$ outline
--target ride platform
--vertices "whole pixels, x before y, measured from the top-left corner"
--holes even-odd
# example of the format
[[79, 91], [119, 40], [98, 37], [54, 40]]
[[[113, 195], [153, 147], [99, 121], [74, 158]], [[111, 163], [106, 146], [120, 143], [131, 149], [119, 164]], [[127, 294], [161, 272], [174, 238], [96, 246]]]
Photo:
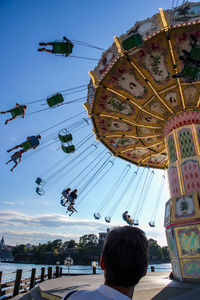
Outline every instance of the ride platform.
[[[154, 273], [148, 273], [139, 283], [136, 287], [133, 297], [133, 300], [151, 300], [149, 299], [158, 300], [186, 300], [191, 299], [195, 300], [199, 299], [200, 291], [200, 285], [196, 283], [183, 282], [179, 282], [174, 280], [169, 280], [169, 272], [156, 272]], [[46, 300], [44, 299], [53, 300], [61, 300], [68, 290], [69, 291], [76, 289], [79, 290], [83, 289], [92, 290], [98, 288], [98, 286], [104, 282], [104, 278], [103, 274], [98, 274], [94, 275], [89, 275], [67, 276], [60, 278], [53, 279], [42, 282], [37, 288], [37, 294], [35, 290], [32, 296], [30, 292], [21, 297], [20, 300]]]

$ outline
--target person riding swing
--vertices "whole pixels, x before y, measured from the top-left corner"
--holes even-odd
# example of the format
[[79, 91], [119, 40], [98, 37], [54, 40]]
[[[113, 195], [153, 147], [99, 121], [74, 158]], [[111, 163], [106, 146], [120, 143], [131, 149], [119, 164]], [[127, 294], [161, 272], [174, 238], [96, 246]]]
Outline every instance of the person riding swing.
[[23, 119], [25, 115], [25, 111], [26, 111], [28, 107], [25, 105], [20, 105], [17, 103], [16, 102], [16, 107], [13, 108], [9, 110], [1, 112], [1, 114], [10, 113], [11, 113], [12, 118], [8, 119], [5, 121], [5, 125], [7, 125], [9, 121], [11, 121], [15, 119], [16, 119], [17, 116], [22, 116]]
[[11, 157], [11, 159], [5, 163], [7, 164], [13, 161], [15, 164], [10, 170], [12, 173], [14, 169], [21, 161], [22, 154], [25, 152], [22, 150], [15, 152]]
[[40, 143], [39, 141], [41, 138], [41, 136], [39, 135], [35, 136], [33, 136], [27, 137], [27, 141], [24, 142], [6, 151], [9, 152], [10, 152], [15, 149], [19, 148], [23, 148], [23, 152], [25, 152], [31, 149], [35, 149]]
[[67, 57], [68, 56], [72, 53], [72, 50], [74, 46], [66, 37], [65, 38], [64, 36], [62, 41], [47, 42], [47, 43], [44, 42], [40, 42], [39, 45], [42, 46], [52, 46], [52, 49], [48, 49], [44, 47], [38, 49], [39, 52], [44, 51], [50, 53], [56, 54], [60, 54]]
[[68, 201], [68, 199], [71, 188], [68, 188], [62, 191], [61, 201], [60, 202], [62, 206], [65, 206]]

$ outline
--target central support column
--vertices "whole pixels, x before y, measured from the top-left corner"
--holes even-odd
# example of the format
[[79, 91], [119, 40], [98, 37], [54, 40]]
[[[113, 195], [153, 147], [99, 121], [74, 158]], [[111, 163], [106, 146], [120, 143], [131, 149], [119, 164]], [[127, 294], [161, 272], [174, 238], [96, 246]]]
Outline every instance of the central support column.
[[166, 125], [164, 129], [164, 133], [169, 160], [168, 174], [170, 191], [171, 197], [166, 204], [164, 224], [166, 228], [166, 233], [174, 277], [179, 280], [188, 281], [196, 281], [200, 282], [200, 111], [187, 111], [179, 114], [173, 117]]

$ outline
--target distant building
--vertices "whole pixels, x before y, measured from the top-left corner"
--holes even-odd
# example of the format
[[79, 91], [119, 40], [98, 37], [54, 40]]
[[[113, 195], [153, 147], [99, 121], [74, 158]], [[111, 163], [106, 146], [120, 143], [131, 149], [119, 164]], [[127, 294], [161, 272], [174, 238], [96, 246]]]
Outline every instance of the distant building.
[[6, 249], [5, 240], [4, 242], [4, 237], [3, 235], [0, 243], [0, 250], [2, 250]]
[[25, 247], [28, 249], [32, 249], [33, 247], [34, 246], [30, 243], [27, 243]]
[[13, 255], [12, 254], [12, 247], [8, 245], [6, 245], [4, 240], [4, 236], [2, 236], [2, 238], [0, 242], [0, 260], [3, 261], [13, 261], [14, 259]]
[[99, 245], [103, 246], [105, 240], [107, 235], [111, 230], [111, 228], [107, 228], [107, 232], [100, 232], [99, 235], [99, 240], [98, 241]]

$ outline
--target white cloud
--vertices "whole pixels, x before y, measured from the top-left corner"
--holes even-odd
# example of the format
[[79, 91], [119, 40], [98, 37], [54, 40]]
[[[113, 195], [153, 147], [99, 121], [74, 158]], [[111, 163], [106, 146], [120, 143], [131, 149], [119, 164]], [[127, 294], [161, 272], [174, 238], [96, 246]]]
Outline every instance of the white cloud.
[[[0, 224], [4, 229], [0, 234], [5, 235], [10, 244], [22, 243], [26, 243], [30, 242], [34, 244], [45, 243], [49, 240], [53, 240], [59, 238], [63, 240], [75, 239], [77, 242], [79, 239], [79, 237], [85, 234], [93, 233], [98, 235], [99, 232], [106, 232], [107, 227], [112, 227], [125, 225], [124, 222], [108, 224], [101, 220], [73, 219], [67, 216], [59, 214], [41, 214], [32, 216], [24, 213], [9, 210], [5, 211], [0, 211]], [[141, 224], [140, 228], [147, 234], [147, 238], [152, 238], [158, 241], [158, 244], [162, 246], [166, 245], [166, 239], [163, 227], [154, 228], [154, 229], [148, 227]]]
[[9, 205], [14, 205], [15, 203], [11, 201], [3, 201], [1, 202]]
[[67, 217], [60, 214], [43, 214], [34, 216], [25, 214], [20, 212], [8, 211], [0, 211], [0, 224], [4, 229], [0, 234], [4, 234], [8, 239], [10, 244], [34, 242], [37, 243], [46, 243], [49, 239], [52, 240], [59, 238], [66, 240], [69, 239], [75, 239], [78, 241], [80, 236], [90, 233], [98, 234], [100, 232], [105, 232], [108, 225], [107, 223], [84, 219], [78, 220]]
[[61, 228], [67, 226], [73, 227], [79, 229], [84, 227], [85, 229], [90, 228], [96, 229], [99, 230], [104, 229], [105, 222], [93, 221], [85, 219], [72, 219], [69, 217], [59, 214], [47, 214], [35, 215], [33, 216], [18, 212], [10, 211], [3, 211], [1, 212], [0, 213], [0, 224], [5, 226], [8, 225], [16, 226], [20, 225], [23, 226], [25, 225], [37, 227], [40, 226], [49, 227], [53, 227], [53, 228], [57, 227]]
[[79, 240], [79, 236], [74, 234], [62, 233], [41, 232], [39, 231], [19, 231], [7, 230], [5, 231], [0, 231], [0, 235], [4, 235], [5, 237], [6, 244], [14, 245], [17, 244], [24, 244], [31, 243], [37, 245], [35, 244], [43, 243], [47, 243], [47, 241], [52, 241], [56, 239], [61, 239], [64, 241], [68, 240], [73, 239], [77, 241]]

